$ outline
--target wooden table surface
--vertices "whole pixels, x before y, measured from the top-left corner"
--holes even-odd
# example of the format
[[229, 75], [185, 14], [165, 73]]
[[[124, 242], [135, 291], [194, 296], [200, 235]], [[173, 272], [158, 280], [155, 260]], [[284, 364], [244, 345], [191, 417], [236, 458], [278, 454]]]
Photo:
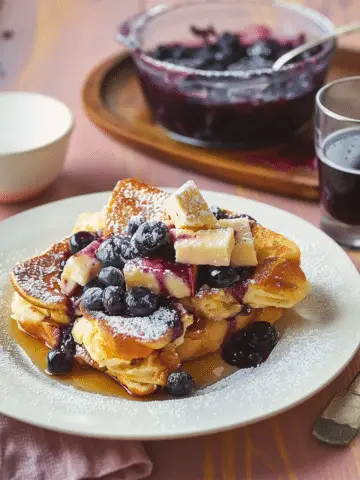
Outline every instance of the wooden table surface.
[[[86, 117], [82, 109], [80, 93], [84, 77], [98, 62], [121, 49], [114, 39], [115, 26], [131, 15], [159, 2], [155, 0], [5, 0], [0, 17], [0, 31], [9, 30], [14, 34], [0, 40], [0, 53], [4, 71], [0, 79], [0, 89], [39, 91], [54, 96], [67, 103], [75, 113], [76, 124], [64, 170], [56, 184], [35, 200], [17, 205], [0, 206], [0, 219], [40, 204], [75, 195], [111, 189], [117, 179], [134, 176], [154, 184], [178, 186], [191, 177], [203, 188], [236, 194], [262, 201], [295, 213], [315, 224], [319, 223], [319, 208], [317, 204], [281, 197], [228, 184], [169, 165], [112, 140], [96, 129]], [[346, 449], [329, 448], [318, 443], [310, 434], [313, 421], [334, 393], [349, 382], [360, 367], [359, 355], [335, 381], [320, 393], [303, 404], [283, 414], [251, 426], [220, 434], [194, 439], [159, 442], [147, 442], [146, 447], [155, 464], [154, 474], [150, 477], [155, 480], [216, 480], [265, 479], [316, 480], [321, 479], [348, 480], [360, 479], [360, 438]], [[303, 0], [306, 5], [317, 9], [330, 16], [337, 25], [360, 19], [360, 0]], [[360, 49], [360, 35], [355, 35], [342, 40], [341, 45]], [[360, 266], [360, 253], [351, 253], [351, 258]]]

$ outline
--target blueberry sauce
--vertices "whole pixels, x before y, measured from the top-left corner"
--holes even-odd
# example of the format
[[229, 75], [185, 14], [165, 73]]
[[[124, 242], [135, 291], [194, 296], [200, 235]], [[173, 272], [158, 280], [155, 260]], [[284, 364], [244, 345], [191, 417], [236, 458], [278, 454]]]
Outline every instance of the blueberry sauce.
[[248, 288], [249, 281], [247, 280], [237, 282], [234, 286], [230, 287], [225, 290], [232, 294], [236, 301], [237, 300], [241, 305], [243, 302], [243, 300]]
[[163, 259], [151, 259], [143, 258], [138, 261], [145, 273], [152, 273], [156, 278], [160, 286], [160, 290], [163, 295], [170, 295], [165, 280], [166, 272], [170, 272], [181, 279], [189, 288], [191, 297], [195, 294], [195, 284], [194, 269], [192, 266], [185, 264], [180, 264], [175, 262], [171, 262]]
[[257, 74], [252, 72], [265, 68], [270, 69], [276, 59], [286, 52], [306, 41], [304, 34], [281, 41], [272, 36], [271, 32], [258, 30], [257, 35], [249, 43], [243, 33], [222, 32], [218, 34], [211, 29], [200, 33], [195, 27], [196, 38], [194, 44], [183, 45], [179, 44], [162, 45], [147, 54], [154, 58], [184, 67], [194, 68], [198, 70], [223, 72], [236, 71], [249, 72], [252, 78], [222, 77], [205, 76], [188, 72], [170, 72], [166, 67], [147, 65], [146, 58], [141, 58], [137, 64], [141, 85], [155, 121], [165, 128], [175, 139], [198, 145], [215, 146], [257, 146], [275, 144], [299, 130], [312, 116], [316, 92], [323, 83], [326, 73], [329, 57], [315, 64], [314, 56], [321, 51], [322, 47], [311, 52], [311, 56], [301, 57], [297, 68], [275, 75], [271, 73]]

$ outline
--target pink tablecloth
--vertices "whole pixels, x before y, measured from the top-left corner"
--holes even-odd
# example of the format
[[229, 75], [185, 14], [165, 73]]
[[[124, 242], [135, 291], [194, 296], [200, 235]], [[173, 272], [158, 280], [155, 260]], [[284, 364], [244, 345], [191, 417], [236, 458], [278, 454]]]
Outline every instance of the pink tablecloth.
[[[5, 74], [0, 80], [0, 88], [38, 91], [52, 95], [66, 102], [75, 112], [76, 124], [65, 168], [57, 183], [40, 197], [28, 203], [4, 207], [0, 207], [0, 219], [38, 204], [78, 194], [111, 189], [118, 178], [134, 176], [155, 184], [179, 185], [191, 177], [203, 188], [238, 194], [264, 201], [293, 212], [316, 224], [320, 218], [317, 204], [289, 199], [234, 186], [168, 165], [114, 141], [98, 131], [85, 116], [81, 106], [80, 88], [87, 73], [98, 61], [120, 49], [114, 40], [115, 25], [139, 9], [156, 3], [155, 1], [91, 0], [7, 0], [0, 19], [0, 28], [14, 31], [12, 38], [0, 40], [1, 52]], [[202, 438], [161, 442], [147, 442], [145, 446], [155, 464], [153, 480], [234, 480], [258, 478], [267, 479], [315, 480], [320, 479], [360, 479], [360, 440], [355, 441], [351, 447], [344, 449], [332, 449], [319, 444], [311, 435], [311, 427], [314, 419], [334, 392], [349, 381], [358, 369], [360, 358], [356, 358], [340, 377], [322, 392], [298, 407], [274, 418], [246, 428]], [[322, 8], [335, 16], [338, 24], [360, 16], [360, 8], [355, 0], [338, 0], [338, 3], [307, 0], [316, 8]], [[360, 254], [353, 254], [352, 258], [360, 265]]]

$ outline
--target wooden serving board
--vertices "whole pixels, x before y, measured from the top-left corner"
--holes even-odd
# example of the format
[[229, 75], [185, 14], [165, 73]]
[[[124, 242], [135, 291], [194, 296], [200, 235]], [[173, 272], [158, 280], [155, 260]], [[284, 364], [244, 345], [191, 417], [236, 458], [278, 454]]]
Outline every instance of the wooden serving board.
[[[83, 90], [83, 102], [89, 118], [100, 128], [118, 140], [129, 142], [138, 147], [152, 152], [165, 161], [234, 183], [291, 196], [314, 200], [318, 199], [319, 193], [318, 179], [314, 156], [312, 124], [300, 134], [294, 135], [288, 143], [264, 149], [248, 150], [230, 150], [196, 147], [178, 142], [168, 137], [162, 128], [152, 122], [150, 112], [145, 103], [137, 77], [134, 64], [128, 53], [110, 58], [93, 70], [86, 80]], [[339, 49], [334, 57], [329, 79], [355, 75], [360, 75], [360, 52]]]

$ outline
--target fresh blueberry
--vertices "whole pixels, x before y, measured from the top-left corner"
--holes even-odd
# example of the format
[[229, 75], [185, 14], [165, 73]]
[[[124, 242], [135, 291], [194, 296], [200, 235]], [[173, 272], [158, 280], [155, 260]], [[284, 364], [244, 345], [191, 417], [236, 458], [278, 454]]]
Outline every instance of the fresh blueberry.
[[252, 324], [244, 330], [244, 336], [247, 343], [257, 351], [265, 354], [270, 352], [274, 348], [278, 341], [278, 334], [275, 327], [271, 323], [259, 321]]
[[240, 276], [234, 268], [225, 266], [223, 267], [208, 267], [207, 278], [207, 282], [209, 286], [217, 288], [224, 288], [229, 287], [233, 285], [240, 280]]
[[170, 235], [169, 230], [166, 224], [160, 221], [152, 221], [143, 223], [137, 230], [132, 239], [133, 244], [140, 254], [145, 256], [151, 254], [160, 248], [170, 243]]
[[281, 47], [277, 41], [273, 39], [269, 39], [263, 40], [259, 39], [247, 48], [246, 52], [248, 57], [259, 57], [266, 60], [270, 60], [275, 61], [278, 57], [281, 51]]
[[140, 225], [144, 223], [146, 221], [145, 217], [138, 215], [139, 216], [134, 216], [129, 220], [128, 225], [128, 232], [131, 236], [132, 235], [136, 232]]
[[60, 374], [64, 374], [68, 373], [73, 369], [74, 365], [74, 358], [70, 350], [63, 348], [55, 349], [49, 351], [47, 357], [47, 371], [51, 374], [57, 375]]
[[101, 270], [98, 276], [98, 280], [103, 284], [106, 286], [118, 286], [124, 289], [125, 282], [124, 277], [122, 273], [118, 268], [109, 266], [110, 267], [106, 267]]
[[116, 237], [112, 237], [104, 241], [101, 245], [97, 251], [96, 256], [98, 260], [102, 262], [106, 266], [111, 266], [116, 267], [122, 269], [127, 261], [135, 257], [137, 252], [134, 249], [131, 243], [131, 238], [124, 236], [118, 236]]
[[144, 287], [135, 287], [127, 292], [125, 297], [126, 305], [131, 315], [138, 316], [146, 316], [151, 314], [157, 309], [159, 301], [159, 297], [154, 293], [150, 290]]
[[217, 220], [226, 219], [246, 218], [252, 223], [256, 223], [256, 220], [252, 217], [246, 214], [240, 214], [228, 212], [225, 210], [220, 208], [220, 207], [212, 205], [210, 208]]
[[85, 291], [82, 298], [82, 302], [85, 307], [90, 310], [102, 310], [103, 308], [103, 291], [101, 288], [95, 287], [89, 289]]
[[216, 218], [218, 220], [228, 218], [226, 211], [217, 206], [212, 205], [211, 208], [210, 206], [212, 212]]
[[117, 286], [109, 286], [104, 290], [103, 297], [103, 304], [106, 312], [110, 315], [119, 315], [124, 313], [124, 291], [121, 287]]
[[105, 265], [103, 266], [112, 266], [120, 268], [123, 268], [124, 262], [119, 252], [119, 250], [116, 246], [114, 242], [115, 237], [111, 237], [103, 242], [100, 246], [96, 253], [97, 259]]
[[92, 288], [96, 288], [95, 287], [103, 289], [104, 288], [104, 284], [97, 278], [96, 278], [92, 280], [87, 284], [83, 287], [83, 293]]
[[72, 235], [70, 239], [70, 249], [72, 254], [74, 254], [78, 252], [86, 247], [92, 242], [94, 241], [95, 237], [96, 236], [92, 233], [87, 231], [81, 231]]
[[246, 368], [253, 367], [257, 366], [264, 361], [264, 360], [261, 354], [248, 347], [245, 343], [240, 344], [227, 341], [224, 345], [222, 351], [222, 357], [225, 362], [238, 368]]
[[266, 322], [256, 322], [234, 334], [224, 343], [222, 350], [222, 356], [224, 360], [231, 365], [235, 365], [239, 368], [246, 368], [256, 366], [265, 361], [268, 357], [278, 341], [278, 335], [274, 326]]
[[70, 326], [62, 329], [61, 334], [61, 347], [68, 350], [73, 354], [75, 354], [76, 346], [76, 344], [72, 335], [72, 326]]
[[182, 371], [180, 372], [176, 372], [169, 374], [166, 385], [165, 391], [172, 396], [177, 397], [182, 397], [190, 395], [194, 389], [194, 381], [190, 374]]
[[117, 236], [119, 237], [114, 237], [114, 243], [117, 250], [123, 262], [125, 263], [139, 255], [139, 253], [136, 248], [131, 241], [131, 237], [121, 236]]

